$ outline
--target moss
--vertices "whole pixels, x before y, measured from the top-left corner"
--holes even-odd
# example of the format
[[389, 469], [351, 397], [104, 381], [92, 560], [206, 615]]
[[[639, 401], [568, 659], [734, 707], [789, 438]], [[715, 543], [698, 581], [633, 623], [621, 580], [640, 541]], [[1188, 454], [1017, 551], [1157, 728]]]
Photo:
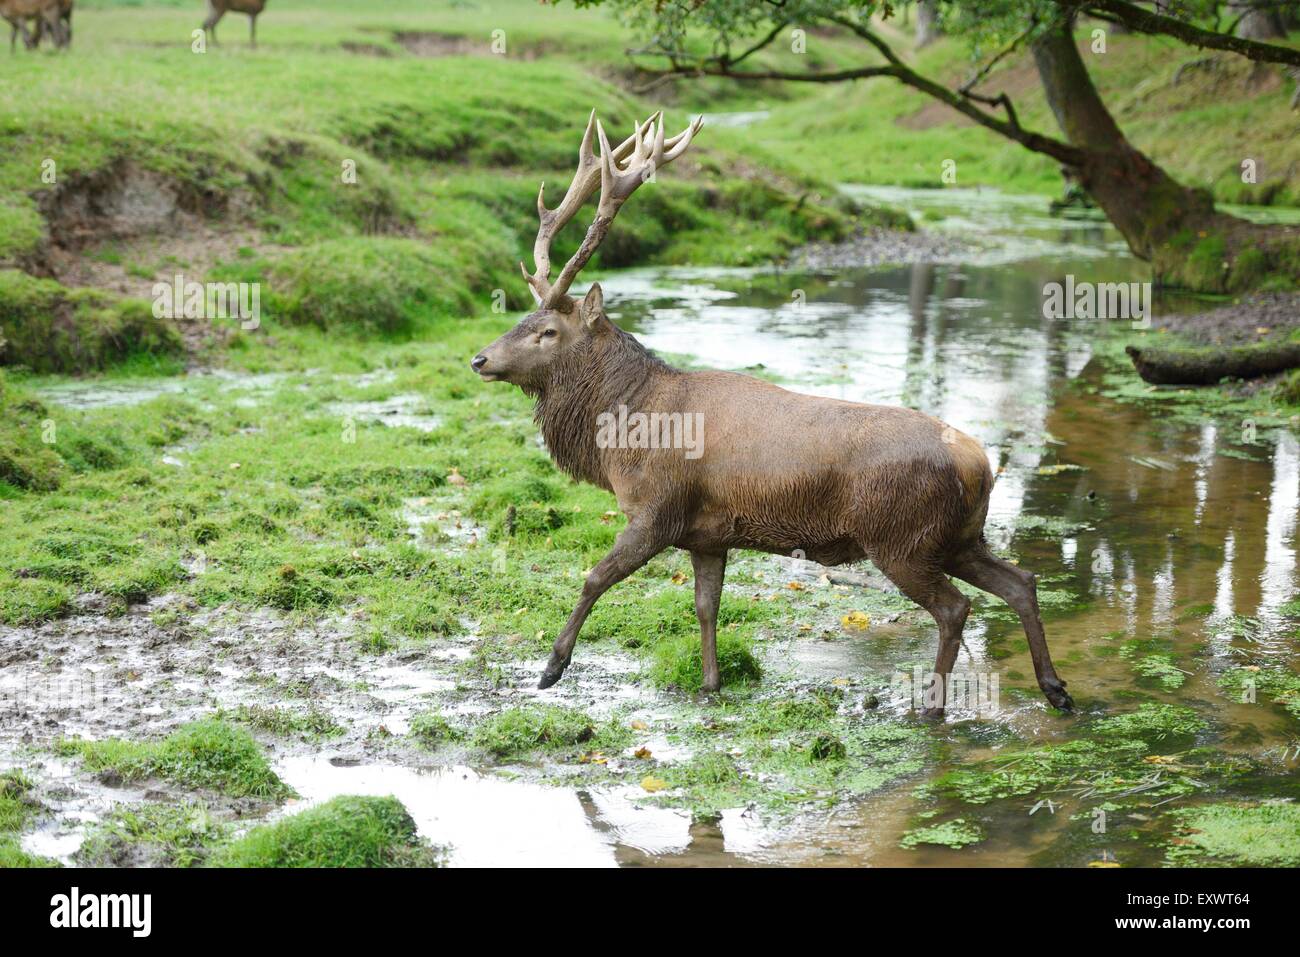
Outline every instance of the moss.
[[443, 851], [430, 846], [418, 836], [415, 823], [403, 805], [394, 797], [342, 796], [273, 823], [255, 828], [242, 838], [218, 851], [210, 861], [214, 867], [294, 868], [321, 867], [395, 868], [434, 867], [442, 863]]
[[102, 820], [89, 827], [84, 841], [76, 856], [77, 862], [85, 866], [96, 867], [146, 866], [187, 867], [202, 863], [208, 858], [214, 846], [229, 838], [231, 825], [216, 820], [204, 803], [183, 802], [178, 804], [151, 803], [134, 806], [117, 806]]
[[1158, 683], [1165, 691], [1172, 691], [1179, 688], [1184, 684], [1186, 677], [1185, 673], [1175, 666], [1173, 656], [1166, 654], [1151, 654], [1138, 659], [1133, 664], [1133, 671], [1142, 678], [1149, 679]]
[[416, 714], [410, 719], [409, 736], [423, 747], [432, 748], [463, 739], [465, 735], [461, 729], [454, 726], [443, 716], [435, 712], [430, 711]]
[[959, 817], [945, 822], [911, 829], [904, 834], [899, 843], [904, 849], [913, 849], [920, 845], [935, 845], [957, 849], [980, 842], [985, 838], [980, 826]]
[[292, 792], [272, 771], [262, 750], [248, 732], [219, 719], [212, 718], [190, 723], [157, 742], [137, 742], [121, 739], [94, 741], [67, 738], [58, 744], [59, 753], [80, 756], [89, 771], [111, 774], [123, 781], [133, 781], [158, 776], [184, 787], [213, 789], [235, 797], [246, 796], [279, 799]]
[[220, 713], [218, 717], [249, 726], [258, 730], [284, 737], [298, 737], [309, 740], [334, 737], [343, 734], [345, 729], [332, 718], [328, 712], [312, 707], [303, 712], [292, 711], [286, 708], [255, 705], [241, 705], [230, 713]]
[[627, 736], [626, 732], [614, 726], [599, 727], [595, 721], [581, 711], [557, 705], [543, 705], [507, 709], [489, 717], [478, 724], [471, 737], [471, 744], [499, 757], [523, 756], [538, 750], [562, 750], [582, 744], [612, 748], [622, 744]]
[[1228, 279], [1228, 287], [1230, 291], [1244, 291], [1254, 289], [1260, 286], [1270, 273], [1269, 257], [1265, 252], [1257, 248], [1247, 248], [1240, 252], [1232, 263]]
[[182, 344], [170, 320], [155, 318], [148, 302], [122, 299], [92, 289], [67, 289], [53, 280], [37, 279], [17, 271], [0, 269], [0, 364], [22, 365], [41, 372], [80, 372], [98, 370], [137, 353], [166, 355], [178, 353]]
[[1143, 703], [1136, 711], [1095, 720], [1089, 729], [1092, 733], [1108, 737], [1132, 737], [1159, 740], [1169, 737], [1191, 737], [1207, 729], [1207, 724], [1192, 708], [1158, 703]]
[[1225, 290], [1227, 274], [1226, 266], [1227, 246], [1223, 237], [1218, 235], [1209, 235], [1200, 239], [1191, 250], [1182, 266], [1183, 283], [1190, 289], [1209, 292], [1220, 292]]
[[1235, 700], [1244, 703], [1254, 703], [1256, 693], [1261, 692], [1269, 696], [1295, 718], [1300, 718], [1300, 675], [1276, 666], [1243, 666], [1229, 669], [1219, 676], [1218, 685]]
[[[652, 682], [662, 688], [674, 688], [689, 693], [699, 692], [702, 685], [703, 670], [701, 645], [699, 634], [684, 634], [662, 639], [653, 645], [649, 675]], [[753, 650], [751, 637], [746, 632], [722, 628], [717, 633], [717, 655], [719, 670], [724, 688], [756, 682], [762, 679], [763, 670]]]
[[1221, 804], [1181, 809], [1172, 813], [1180, 834], [1168, 847], [1166, 863], [1179, 866], [1300, 866], [1300, 805], [1292, 803], [1266, 803], [1253, 805]]

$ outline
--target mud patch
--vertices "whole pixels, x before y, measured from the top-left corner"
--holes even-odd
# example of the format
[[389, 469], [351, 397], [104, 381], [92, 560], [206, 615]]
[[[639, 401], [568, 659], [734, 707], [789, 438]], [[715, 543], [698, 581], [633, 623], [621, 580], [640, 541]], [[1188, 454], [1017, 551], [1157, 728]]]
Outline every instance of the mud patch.
[[124, 238], [176, 230], [178, 218], [191, 217], [210, 219], [235, 213], [240, 205], [240, 197], [183, 184], [128, 160], [119, 160], [94, 173], [71, 176], [55, 188], [38, 194], [37, 205], [48, 226], [50, 241], [57, 246], [76, 251], [90, 242], [111, 238]]

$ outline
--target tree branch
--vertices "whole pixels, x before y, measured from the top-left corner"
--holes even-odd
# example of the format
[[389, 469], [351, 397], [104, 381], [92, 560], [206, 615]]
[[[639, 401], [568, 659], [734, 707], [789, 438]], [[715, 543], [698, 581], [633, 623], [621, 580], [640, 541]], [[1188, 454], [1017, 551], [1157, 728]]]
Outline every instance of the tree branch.
[[1055, 0], [1059, 5], [1070, 10], [1098, 10], [1107, 12], [1124, 25], [1143, 33], [1168, 35], [1195, 47], [1218, 49], [1236, 53], [1254, 61], [1300, 66], [1300, 50], [1233, 36], [1204, 29], [1193, 24], [1144, 9], [1124, 0], [1086, 0], [1081, 4], [1076, 0]]
[[[894, 52], [877, 37], [874, 44], [890, 62], [886, 65], [825, 72], [799, 72], [772, 70], [733, 71], [728, 64], [715, 62], [700, 62], [690, 67], [674, 63], [669, 69], [653, 70], [641, 67], [642, 71], [653, 76], [716, 76], [739, 80], [778, 80], [795, 82], [828, 83], [885, 76], [890, 76], [948, 105], [980, 125], [1021, 144], [1032, 151], [1047, 155], [1066, 165], [1082, 166], [1085, 153], [1079, 148], [1020, 127], [1006, 97], [992, 98], [958, 93], [921, 75], [902, 63]], [[1007, 106], [1011, 120], [1005, 121], [991, 115], [973, 104], [972, 99]]]

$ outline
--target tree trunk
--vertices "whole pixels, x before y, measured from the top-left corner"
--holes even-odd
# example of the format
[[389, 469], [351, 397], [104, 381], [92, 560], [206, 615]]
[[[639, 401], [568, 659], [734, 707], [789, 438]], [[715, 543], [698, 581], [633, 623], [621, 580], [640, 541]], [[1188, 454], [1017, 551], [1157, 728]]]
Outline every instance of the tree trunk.
[[939, 23], [936, 0], [918, 0], [915, 39], [916, 48], [920, 49], [937, 39], [942, 33]]
[[1218, 348], [1174, 349], [1127, 347], [1126, 351], [1142, 379], [1154, 384], [1205, 385], [1216, 384], [1225, 378], [1250, 379], [1283, 371], [1300, 366], [1300, 343], [1289, 342]]
[[1239, 0], [1228, 4], [1230, 17], [1241, 17], [1236, 28], [1235, 35], [1242, 38], [1265, 41], [1276, 39], [1284, 39], [1287, 35], [1280, 8], [1275, 6], [1257, 7], [1254, 0]]
[[1070, 25], [1048, 31], [1034, 41], [1032, 51], [1047, 101], [1067, 142], [1084, 152], [1085, 160], [1077, 172], [1078, 180], [1124, 237], [1136, 257], [1152, 262], [1156, 281], [1216, 292], [1249, 288], [1274, 270], [1300, 279], [1300, 229], [1255, 226], [1216, 210], [1209, 191], [1183, 187], [1126, 139], [1094, 87], [1075, 42]]

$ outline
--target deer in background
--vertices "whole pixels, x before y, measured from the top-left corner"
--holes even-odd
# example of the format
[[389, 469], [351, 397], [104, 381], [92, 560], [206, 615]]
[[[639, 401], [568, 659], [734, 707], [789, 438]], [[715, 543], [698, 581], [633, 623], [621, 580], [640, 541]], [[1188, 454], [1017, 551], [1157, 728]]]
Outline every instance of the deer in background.
[[266, 5], [266, 0], [208, 0], [209, 15], [202, 25], [203, 30], [210, 36], [213, 45], [218, 45], [215, 30], [217, 24], [228, 11], [247, 14], [250, 18], [250, 45], [256, 49], [256, 20]]
[[[11, 27], [11, 54], [15, 51], [17, 38], [21, 32], [26, 49], [33, 49], [37, 46], [44, 31], [48, 30], [58, 47], [66, 45], [63, 39], [64, 34], [60, 0], [0, 0], [0, 15]], [[28, 20], [36, 21], [35, 31], [28, 33]]]
[[[72, 15], [74, 7], [74, 0], [58, 0], [59, 22], [60, 32], [53, 37], [56, 47], [63, 48], [70, 47], [72, 36]], [[46, 29], [45, 21], [40, 18], [37, 22], [35, 45], [39, 46]]]
[[[803, 557], [830, 566], [867, 558], [908, 597], [928, 611], [938, 625], [939, 647], [925, 701], [944, 702], [947, 678], [955, 662], [971, 602], [950, 582], [950, 575], [1000, 597], [1016, 611], [1026, 634], [1038, 684], [1051, 705], [1066, 711], [1074, 706], [1051, 660], [1038, 607], [1034, 574], [991, 554], [983, 535], [993, 477], [986, 453], [976, 440], [919, 411], [803, 395], [745, 375], [718, 371], [684, 372], [668, 366], [608, 319], [598, 283], [578, 302], [567, 292], [602, 241], [621, 207], [635, 190], [687, 149], [701, 122], [666, 141], [661, 114], [655, 114], [615, 148], [592, 113], [580, 147], [577, 171], [560, 206], [547, 210], [541, 188], [533, 274], [520, 264], [539, 307], [473, 358], [471, 367], [485, 381], [504, 381], [519, 387], [536, 402], [534, 414], [554, 463], [570, 475], [613, 492], [628, 521], [608, 554], [587, 574], [577, 605], [556, 639], [538, 687], [551, 687], [567, 669], [580, 630], [599, 596], [670, 546], [689, 551], [695, 574], [695, 608], [701, 631], [704, 690], [716, 691], [721, 685], [716, 649], [716, 628], [728, 550], [740, 548]], [[698, 416], [706, 429], [700, 450], [600, 441], [602, 423], [628, 409], [662, 416]], [[550, 242], [599, 188], [596, 215], [579, 248], [551, 283]], [[943, 703], [924, 711], [942, 717]]]

